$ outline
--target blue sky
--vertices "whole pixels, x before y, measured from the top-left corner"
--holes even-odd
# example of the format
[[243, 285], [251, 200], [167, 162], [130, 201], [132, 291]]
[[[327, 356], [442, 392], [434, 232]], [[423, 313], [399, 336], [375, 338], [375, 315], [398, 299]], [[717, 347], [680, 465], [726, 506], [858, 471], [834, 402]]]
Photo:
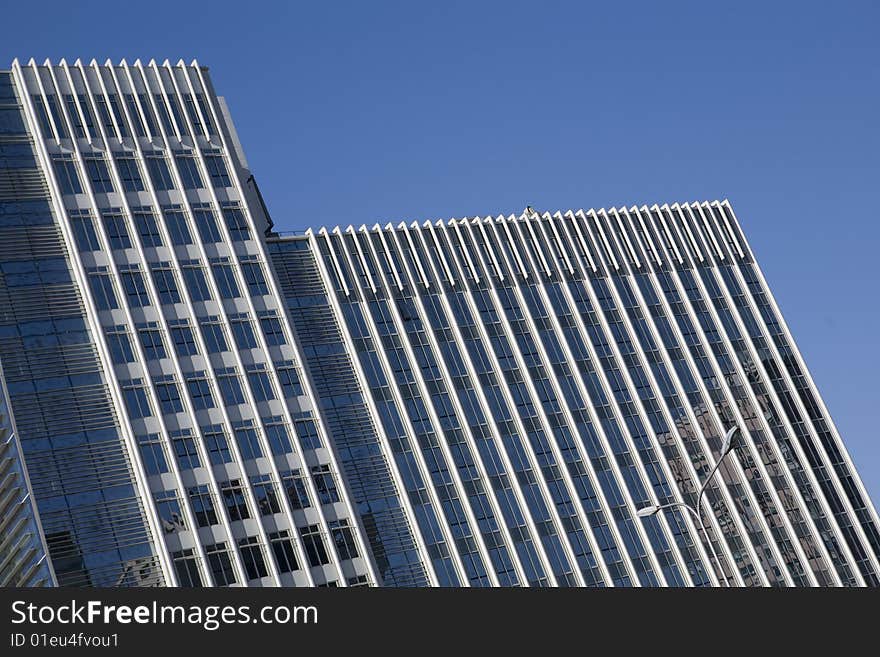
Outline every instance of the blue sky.
[[829, 408], [874, 499], [880, 501], [880, 445], [877, 428], [880, 317], [876, 258], [880, 237], [875, 192], [880, 175], [880, 46], [876, 37], [880, 4], [867, 2], [623, 2], [582, 3], [386, 2], [282, 3], [217, 1], [204, 4], [152, 1], [136, 3], [41, 3], [38, 12], [19, 2], [4, 6], [0, 66], [17, 58], [196, 59], [210, 67], [216, 88], [227, 98], [248, 157], [279, 229], [293, 230], [316, 224], [353, 224], [519, 212], [528, 204], [549, 210], [730, 198]]

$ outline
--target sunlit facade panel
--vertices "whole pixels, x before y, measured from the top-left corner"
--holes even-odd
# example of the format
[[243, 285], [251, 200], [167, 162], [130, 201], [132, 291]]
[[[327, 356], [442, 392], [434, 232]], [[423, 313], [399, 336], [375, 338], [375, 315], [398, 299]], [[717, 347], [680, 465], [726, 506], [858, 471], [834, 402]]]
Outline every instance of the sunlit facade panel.
[[[357, 374], [390, 450], [407, 475], [408, 496], [414, 510], [434, 512], [427, 541], [442, 544], [450, 556], [432, 562], [440, 580], [474, 585], [583, 586], [877, 586], [877, 518], [727, 201], [678, 205], [472, 218], [421, 224], [325, 228], [279, 242], [307, 242], [334, 302], [347, 349], [357, 355]], [[721, 455], [722, 436], [738, 426], [733, 450], [707, 480]], [[699, 490], [708, 481], [698, 514], [691, 513]], [[662, 508], [657, 514], [635, 513], [650, 506]]]

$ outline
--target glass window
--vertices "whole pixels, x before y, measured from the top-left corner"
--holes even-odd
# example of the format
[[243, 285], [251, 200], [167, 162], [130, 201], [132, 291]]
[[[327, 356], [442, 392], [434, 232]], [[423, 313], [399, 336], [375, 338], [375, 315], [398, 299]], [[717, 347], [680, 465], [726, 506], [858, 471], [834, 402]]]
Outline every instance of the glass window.
[[135, 384], [123, 387], [123, 392], [129, 417], [132, 419], [141, 419], [152, 415], [151, 409], [146, 388], [141, 384]]
[[12, 287], [17, 287], [35, 285], [39, 285], [42, 281], [41, 273], [37, 269], [36, 263], [32, 260], [28, 261], [14, 261], [3, 263], [0, 267], [4, 275], [4, 279], [5, 286]]
[[214, 135], [218, 134], [213, 124], [208, 103], [204, 94], [196, 94], [198, 104], [201, 109], [202, 115], [207, 131], [209, 135]]
[[144, 128], [135, 98], [133, 94], [124, 94], [124, 97], [130, 120], [135, 129], [135, 134], [139, 137], [145, 137], [146, 135]]
[[[53, 138], [49, 117], [40, 95], [34, 94], [31, 96], [37, 116], [41, 132], [44, 138], [49, 139]], [[17, 104], [17, 98], [14, 93], [8, 98], [0, 98], [0, 105], [13, 104]], [[10, 110], [20, 115], [19, 110], [13, 106]], [[25, 133], [24, 127], [22, 124], [20, 132]], [[72, 99], [72, 96], [65, 96], [66, 99]]]
[[280, 319], [276, 317], [267, 317], [259, 319], [268, 345], [273, 346], [279, 346], [287, 343], [282, 325]]
[[78, 173], [77, 172], [75, 163], [71, 160], [67, 159], [54, 159], [53, 163], [57, 180], [62, 194], [78, 194], [83, 192]]
[[236, 345], [240, 349], [248, 349], [257, 347], [257, 343], [253, 327], [252, 322], [248, 320], [237, 320], [230, 322]]
[[155, 385], [156, 394], [162, 414], [171, 414], [183, 412], [183, 403], [180, 395], [179, 386], [175, 383], [163, 383]]
[[116, 309], [119, 307], [114, 290], [112, 280], [109, 273], [101, 271], [97, 271], [88, 273], [90, 286], [95, 303], [99, 310], [105, 310]]
[[155, 328], [143, 328], [138, 330], [139, 339], [145, 354], [146, 358], [158, 360], [167, 357], [167, 353], [164, 344], [160, 330]]
[[53, 94], [47, 94], [46, 99], [59, 136], [62, 140], [68, 138], [69, 134], [66, 127], [66, 121], [65, 121], [61, 111], [57, 96]]
[[3, 263], [0, 269], [6, 276], [5, 284], [9, 287], [15, 287], [44, 284], [68, 283], [72, 281], [71, 273], [64, 258], [50, 258], [46, 257], [35, 260], [13, 260]]
[[129, 192], [137, 192], [145, 190], [144, 183], [136, 159], [127, 157], [118, 157], [116, 163], [124, 191]]
[[12, 74], [9, 70], [4, 72], [0, 73], [0, 102], [5, 103], [17, 104], [19, 102], [16, 94], [15, 87], [13, 83]]
[[76, 108], [76, 101], [71, 94], [64, 94], [64, 104], [67, 105], [67, 113], [70, 115], [70, 119], [73, 123], [72, 127], [74, 136], [80, 139], [86, 136], [82, 121]]
[[184, 155], [176, 155], [175, 159], [179, 173], [185, 189], [198, 189], [203, 187], [202, 181], [198, 169], [196, 158]]
[[98, 237], [92, 217], [85, 215], [75, 216], [70, 218], [77, 246], [80, 251], [96, 251], [101, 249]]
[[370, 580], [368, 576], [364, 574], [356, 575], [356, 576], [347, 578], [348, 588], [356, 587], [370, 587]]
[[202, 587], [203, 585], [194, 550], [190, 548], [171, 553], [179, 586], [184, 587]]
[[196, 444], [192, 435], [180, 435], [172, 438], [172, 442], [180, 470], [186, 470], [198, 468], [201, 464]]
[[152, 212], [136, 211], [133, 214], [135, 224], [143, 247], [159, 247], [163, 245], [162, 238], [156, 217]]
[[142, 273], [138, 271], [126, 271], [120, 273], [121, 280], [125, 291], [129, 307], [142, 307], [150, 305], [149, 297], [143, 277]]
[[109, 94], [109, 102], [112, 109], [113, 113], [117, 120], [118, 129], [121, 134], [122, 138], [130, 138], [130, 133], [128, 129], [128, 125], [125, 119], [125, 115], [121, 109], [118, 96], [114, 94]]
[[87, 173], [94, 193], [110, 193], [115, 191], [111, 180], [109, 171], [105, 160], [94, 158], [87, 158], [84, 162]]
[[102, 215], [102, 217], [110, 244], [111, 249], [122, 249], [131, 248], [132, 244], [124, 216], [116, 212], [107, 212]]
[[295, 510], [309, 508], [311, 505], [307, 487], [302, 474], [299, 470], [293, 470], [281, 474], [283, 488], [286, 492], [291, 508]]
[[272, 532], [268, 536], [279, 573], [289, 573], [299, 569], [294, 542], [288, 530], [283, 530], [278, 532]]
[[330, 563], [330, 560], [320, 528], [316, 525], [311, 525], [302, 529], [302, 539], [305, 550], [311, 566], [316, 567]]
[[268, 286], [261, 263], [257, 262], [243, 262], [241, 265], [241, 270], [251, 295], [262, 295], [269, 294]]
[[156, 106], [165, 131], [169, 135], [175, 135], [176, 131], [173, 126], [169, 112], [165, 102], [163, 94], [157, 92], [154, 96]]
[[247, 221], [241, 209], [236, 207], [225, 207], [222, 211], [231, 239], [241, 241], [250, 239], [250, 233]]
[[154, 495], [156, 510], [163, 528], [164, 534], [172, 534], [186, 529], [186, 523], [181, 508], [180, 501], [177, 495], [176, 491], [162, 491]]
[[143, 111], [147, 127], [151, 136], [155, 137], [159, 136], [159, 131], [157, 128], [156, 122], [149, 99], [148, 94], [138, 94], [142, 111]]
[[198, 527], [207, 527], [219, 524], [213, 496], [208, 485], [202, 485], [192, 486], [188, 489], [188, 493], [192, 510], [196, 520]]
[[206, 546], [205, 550], [214, 585], [218, 587], [230, 586], [237, 583], [237, 579], [230, 554], [224, 542], [219, 543]]
[[208, 135], [214, 135], [218, 134], [213, 122], [209, 105], [204, 94], [197, 93], [196, 98], [198, 106], [201, 111], [201, 119], [204, 126], [205, 130]]
[[200, 322], [200, 326], [207, 349], [209, 353], [219, 353], [228, 350], [228, 346], [223, 325], [215, 321], [210, 322]]
[[137, 440], [139, 445], [142, 463], [148, 475], [156, 475], [168, 472], [169, 470], [163, 443], [158, 433], [138, 436]]
[[90, 103], [86, 95], [84, 94], [79, 94], [78, 97], [80, 109], [82, 110], [83, 117], [85, 121], [85, 126], [88, 130], [90, 135], [93, 137], [99, 137], [98, 131], [96, 130], [94, 117]]
[[260, 515], [264, 516], [276, 514], [281, 512], [281, 508], [276, 487], [269, 476], [264, 476], [251, 481], [251, 485]]
[[39, 168], [35, 156], [33, 149], [29, 142], [4, 141], [0, 143], [0, 168], [5, 169], [34, 169]]
[[212, 298], [203, 267], [196, 265], [187, 265], [182, 268], [183, 277], [190, 295], [192, 301], [207, 301]]
[[336, 481], [328, 465], [321, 465], [312, 467], [312, 474], [320, 504], [332, 504], [340, 501], [340, 497], [338, 491]]
[[242, 520], [250, 518], [250, 514], [244, 491], [238, 479], [220, 484], [221, 488], [221, 493], [231, 521]]
[[204, 134], [204, 132], [198, 109], [195, 104], [192, 94], [186, 93], [188, 94], [184, 94], [184, 104], [186, 111], [194, 130], [198, 134]]
[[155, 267], [151, 271], [155, 287], [161, 303], [164, 304], [181, 303], [181, 297], [173, 270], [169, 268], [161, 267]]
[[0, 135], [15, 135], [26, 136], [28, 132], [24, 124], [22, 114], [19, 108], [15, 106], [5, 106], [0, 105]]
[[276, 370], [285, 397], [291, 397], [300, 396], [304, 394], [303, 388], [299, 376], [294, 367], [279, 367]]
[[42, 134], [45, 139], [54, 139], [54, 134], [49, 116], [41, 95], [37, 94], [32, 94], [31, 98], [32, 98], [34, 108], [37, 114], [38, 120]]
[[316, 423], [312, 420], [296, 421], [295, 426], [297, 435], [303, 448], [308, 449], [317, 449], [323, 446], [318, 433]]
[[231, 264], [217, 263], [213, 263], [211, 266], [220, 297], [224, 299], [233, 299], [241, 295], [235, 277], [234, 267]]
[[277, 398], [271, 380], [269, 373], [264, 371], [254, 371], [247, 374], [252, 392], [257, 402], [273, 400]]
[[108, 347], [110, 351], [112, 362], [115, 364], [123, 364], [135, 362], [135, 358], [130, 338], [127, 332], [117, 331], [108, 331], [106, 335]]
[[193, 406], [197, 410], [202, 410], [216, 407], [208, 378], [191, 378], [187, 379], [187, 386]]
[[171, 109], [171, 112], [178, 128], [179, 134], [183, 136], [188, 136], [188, 128], [183, 118], [179, 104], [175, 95], [167, 95], [167, 101]]
[[94, 97], [97, 111], [104, 129], [108, 136], [119, 138], [105, 98], [102, 94], [95, 94]]
[[265, 431], [272, 453], [276, 455], [281, 455], [294, 452], [287, 425], [282, 423], [265, 424]]
[[245, 398], [241, 384], [240, 377], [234, 374], [217, 376], [218, 387], [219, 387], [224, 404], [228, 406], [242, 404], [246, 403]]
[[204, 159], [211, 181], [213, 187], [228, 187], [232, 186], [225, 162], [222, 156], [218, 155], [206, 155]]
[[171, 337], [175, 347], [175, 351], [178, 356], [190, 356], [198, 354], [198, 348], [195, 342], [193, 331], [190, 326], [176, 326], [170, 328]]
[[164, 209], [163, 214], [165, 219], [165, 223], [173, 244], [179, 246], [193, 244], [191, 234], [186, 219], [185, 215], [182, 211], [174, 209]]
[[147, 169], [154, 187], [157, 191], [167, 191], [175, 188], [173, 180], [166, 160], [160, 156], [150, 156], [146, 158]]
[[216, 217], [212, 210], [205, 208], [193, 209], [193, 215], [202, 243], [218, 243], [223, 241], [219, 228]]
[[338, 553], [341, 560], [352, 559], [359, 556], [353, 532], [347, 520], [330, 521], [330, 533]]
[[248, 537], [239, 540], [239, 551], [248, 579], [265, 578], [268, 574], [261, 546], [257, 537]]
[[233, 462], [233, 456], [229, 448], [227, 437], [221, 425], [216, 425], [203, 430], [203, 439], [211, 461], [212, 465], [218, 465]]
[[260, 458], [264, 455], [259, 442], [258, 434], [255, 428], [243, 427], [235, 430], [235, 435], [238, 445], [240, 453], [243, 459], [248, 460]]

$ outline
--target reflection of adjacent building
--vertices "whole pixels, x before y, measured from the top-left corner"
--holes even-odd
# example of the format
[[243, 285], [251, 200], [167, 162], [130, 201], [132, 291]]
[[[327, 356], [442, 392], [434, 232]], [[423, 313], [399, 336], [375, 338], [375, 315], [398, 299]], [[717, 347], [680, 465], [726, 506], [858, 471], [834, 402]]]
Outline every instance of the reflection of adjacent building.
[[118, 587], [131, 587], [148, 586], [153, 585], [158, 575], [154, 561], [150, 559], [134, 559], [124, 563], [119, 579], [112, 585]]

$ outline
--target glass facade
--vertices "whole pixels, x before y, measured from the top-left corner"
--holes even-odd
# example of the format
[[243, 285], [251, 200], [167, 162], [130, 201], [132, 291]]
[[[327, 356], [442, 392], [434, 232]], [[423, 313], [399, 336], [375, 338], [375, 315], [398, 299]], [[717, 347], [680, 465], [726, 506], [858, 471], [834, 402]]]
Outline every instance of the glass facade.
[[[14, 524], [0, 518], [0, 545], [16, 545], [13, 559], [0, 562], [0, 582], [71, 585], [284, 586], [536, 586], [649, 587], [670, 586], [878, 586], [880, 548], [877, 516], [727, 202], [473, 219], [399, 226], [321, 229], [285, 238], [273, 232], [225, 107], [198, 63], [19, 64], [0, 76], [0, 356], [4, 403], [0, 467], [13, 467]], [[722, 459], [722, 436], [738, 427], [732, 451]]]
[[[43, 586], [55, 582], [46, 557], [47, 550], [41, 531], [17, 437], [2, 368], [0, 363], [0, 586]], [[35, 175], [37, 166], [31, 145], [27, 141], [26, 131], [14, 84], [9, 73], [0, 72], [0, 232], [17, 206], [17, 198], [24, 194], [28, 179], [40, 187]]]
[[33, 500], [12, 417], [4, 385], [0, 393], [0, 489], [0, 507], [2, 511], [0, 518], [0, 587], [13, 586], [26, 586], [35, 587], [51, 585], [55, 581], [47, 557], [47, 549]]
[[[0, 248], [7, 316], [0, 351], [36, 500], [59, 584], [125, 584], [119, 563], [137, 563], [138, 584], [300, 586], [377, 582], [372, 559], [346, 487], [328, 485], [340, 479], [340, 468], [301, 371], [301, 357], [272, 279], [266, 275], [266, 256], [257, 222], [247, 206], [245, 169], [228, 143], [232, 133], [202, 67], [167, 64], [22, 66], [16, 62], [7, 78], [14, 80], [21, 113], [21, 140], [37, 146], [29, 161], [43, 196], [32, 202], [19, 188], [8, 231], [14, 234]], [[87, 537], [77, 515], [81, 509], [95, 517]], [[152, 566], [151, 579], [143, 577], [145, 559]]]
[[[380, 428], [383, 446], [393, 457], [438, 583], [451, 585], [606, 586], [877, 586], [877, 519], [727, 203], [714, 203], [473, 219], [392, 227], [319, 229], [304, 236], [269, 240], [276, 271], [313, 257], [342, 329], [334, 349], [354, 357], [360, 390]], [[722, 435], [738, 426], [732, 452], [721, 461]], [[698, 524], [683, 505], [695, 506], [704, 483]], [[309, 295], [287, 306], [324, 305]], [[323, 377], [326, 365], [319, 359], [309, 374]], [[720, 459], [717, 476], [707, 478]], [[636, 514], [651, 506], [660, 512]]]
[[[413, 518], [401, 497], [399, 478], [394, 471], [362, 391], [357, 388], [351, 354], [346, 349], [330, 298], [323, 284], [316, 260], [305, 240], [289, 240], [270, 243], [268, 248], [290, 319], [304, 354], [307, 373], [319, 400], [320, 414], [333, 440], [333, 445], [369, 543], [383, 584], [390, 586], [424, 586], [430, 582], [412, 527]], [[318, 496], [328, 496], [326, 484], [318, 484]], [[313, 467], [315, 481], [324, 482], [323, 475]]]
[[20, 79], [0, 71], [0, 102], [8, 116], [17, 115], [17, 122], [5, 122], [0, 139], [0, 177], [0, 351], [8, 416], [13, 421], [45, 542], [51, 560], [56, 584], [77, 586], [162, 585], [165, 581], [128, 450], [122, 435], [122, 421], [113, 403], [81, 288], [74, 279], [73, 264], [45, 177], [50, 168], [38, 164], [39, 145], [35, 145], [21, 101], [24, 96]]

